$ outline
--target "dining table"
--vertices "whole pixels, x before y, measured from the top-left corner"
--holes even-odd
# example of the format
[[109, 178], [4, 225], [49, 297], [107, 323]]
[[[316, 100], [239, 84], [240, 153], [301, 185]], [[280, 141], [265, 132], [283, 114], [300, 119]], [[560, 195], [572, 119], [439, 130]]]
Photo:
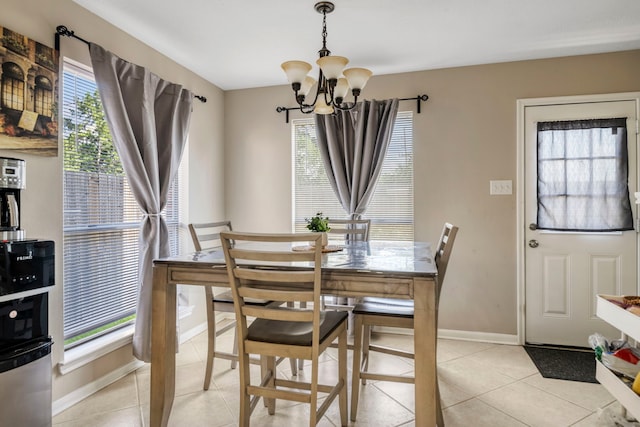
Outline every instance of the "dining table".
[[[414, 300], [414, 322], [415, 426], [436, 426], [437, 373], [436, 360], [438, 280], [431, 244], [427, 242], [405, 241], [381, 241], [374, 240], [367, 242], [331, 242], [323, 256], [322, 263], [322, 292], [331, 295], [354, 298], [371, 296]], [[176, 285], [187, 285], [229, 287], [228, 275], [222, 250], [211, 249], [154, 260], [153, 266], [150, 424], [155, 427], [168, 425], [175, 392], [176, 330]], [[300, 251], [299, 247], [289, 248]]]

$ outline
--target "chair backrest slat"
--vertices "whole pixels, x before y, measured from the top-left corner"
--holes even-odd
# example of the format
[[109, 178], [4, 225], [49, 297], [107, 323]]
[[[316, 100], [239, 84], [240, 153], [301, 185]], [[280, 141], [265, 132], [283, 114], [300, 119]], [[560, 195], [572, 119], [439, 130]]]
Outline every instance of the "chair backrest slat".
[[313, 291], [297, 290], [296, 286], [296, 292], [297, 296], [290, 292], [291, 288], [282, 290], [273, 286], [268, 289], [262, 289], [254, 287], [251, 288], [247, 287], [243, 287], [238, 290], [240, 295], [244, 298], [260, 299], [265, 300], [267, 296], [270, 297], [277, 296], [276, 300], [285, 302], [308, 301], [313, 301]]
[[204, 223], [192, 223], [188, 226], [193, 243], [196, 251], [201, 251], [206, 249], [217, 248], [221, 246], [220, 237], [220, 231], [232, 231], [231, 222], [227, 220], [223, 221]]
[[287, 271], [279, 270], [257, 269], [238, 268], [235, 272], [237, 278], [241, 279], [268, 282], [302, 283], [307, 282], [313, 283], [315, 273], [306, 271]]
[[343, 235], [346, 240], [369, 241], [369, 232], [371, 221], [368, 219], [360, 219], [356, 220], [346, 219], [330, 219], [329, 224], [330, 230], [327, 232], [332, 235]]
[[261, 306], [244, 305], [241, 310], [244, 316], [273, 320], [283, 320], [295, 322], [312, 322], [314, 317], [313, 310], [288, 310], [284, 308], [278, 309], [269, 308]]
[[252, 261], [281, 262], [297, 262], [312, 261], [314, 260], [314, 256], [313, 252], [305, 251], [297, 251], [292, 253], [291, 251], [267, 251], [246, 249], [230, 248], [231, 255], [235, 258]]

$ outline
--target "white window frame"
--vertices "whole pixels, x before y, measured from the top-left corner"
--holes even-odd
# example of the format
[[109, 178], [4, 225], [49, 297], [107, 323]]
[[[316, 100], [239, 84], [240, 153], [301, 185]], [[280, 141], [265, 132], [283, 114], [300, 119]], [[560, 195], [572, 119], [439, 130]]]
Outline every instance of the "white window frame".
[[[413, 141], [413, 111], [403, 111], [398, 113], [390, 146], [377, 187], [369, 207], [362, 217], [372, 220], [370, 240], [413, 240], [415, 227], [414, 210], [413, 160], [414, 156]], [[291, 135], [292, 145], [292, 231], [297, 232], [307, 231], [305, 218], [312, 216], [318, 211], [331, 218], [345, 218], [347, 214], [341, 206], [326, 179], [326, 175], [321, 160], [318, 166], [316, 156], [309, 157], [310, 165], [313, 169], [313, 174], [317, 174], [322, 183], [312, 187], [315, 194], [305, 193], [300, 194], [296, 185], [297, 179], [297, 160], [298, 152], [296, 144], [296, 126], [315, 126], [313, 118], [292, 119]], [[381, 186], [393, 167], [397, 166], [398, 159], [403, 155], [407, 157], [404, 161], [410, 163], [410, 173], [406, 180], [407, 185], [395, 192], [406, 192], [406, 196], [394, 201], [392, 197], [398, 197], [392, 190], [385, 193], [385, 188]], [[383, 214], [395, 209], [404, 211], [395, 218]], [[296, 203], [298, 197], [306, 197], [311, 201]], [[311, 141], [315, 141], [315, 129], [309, 132]], [[399, 144], [403, 144], [403, 154], [398, 153]], [[307, 153], [303, 149], [302, 154]]]
[[[65, 347], [64, 360], [58, 364], [58, 371], [63, 375], [89, 363], [121, 347], [131, 343], [134, 329], [133, 321], [121, 327], [109, 330], [108, 332], [74, 346]], [[176, 237], [174, 250], [178, 252], [185, 247], [187, 233], [184, 221], [188, 213], [185, 209], [188, 205], [187, 195], [188, 177], [187, 165], [181, 164], [178, 173], [178, 180], [177, 197], [173, 200], [179, 206], [177, 222], [173, 221], [173, 228], [179, 232]], [[63, 66], [63, 72], [71, 70], [84, 78], [93, 79], [93, 74], [91, 68], [64, 57]], [[188, 293], [181, 293], [181, 299], [179, 318], [181, 319], [191, 314], [194, 306], [184, 306], [185, 300], [188, 304]], [[61, 87], [61, 102], [64, 95], [64, 87]], [[188, 141], [184, 151], [188, 152]], [[170, 231], [172, 226], [170, 223]]]

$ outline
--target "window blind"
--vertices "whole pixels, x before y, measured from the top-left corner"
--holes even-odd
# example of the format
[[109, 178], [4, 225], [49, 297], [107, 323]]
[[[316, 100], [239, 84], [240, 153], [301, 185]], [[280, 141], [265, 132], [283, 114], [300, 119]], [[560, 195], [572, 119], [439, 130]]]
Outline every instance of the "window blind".
[[[368, 208], [363, 216], [372, 221], [369, 238], [379, 240], [414, 240], [413, 207], [413, 112], [398, 112], [391, 140], [376, 189]], [[319, 211], [330, 218], [346, 218], [347, 214], [342, 207], [330, 186], [317, 145], [315, 125], [313, 119], [297, 119], [292, 121], [293, 163], [293, 193], [294, 219], [293, 230], [297, 232], [307, 231], [305, 218], [309, 218]]]
[[[63, 224], [64, 313], [63, 317], [65, 346], [71, 346], [103, 334], [115, 328], [130, 323], [135, 315], [138, 285], [138, 241], [141, 212], [132, 194], [110, 135], [95, 82], [90, 71], [64, 61], [62, 106], [64, 123]], [[179, 251], [179, 202], [176, 179], [171, 187], [168, 204], [164, 214], [169, 227], [172, 255]]]

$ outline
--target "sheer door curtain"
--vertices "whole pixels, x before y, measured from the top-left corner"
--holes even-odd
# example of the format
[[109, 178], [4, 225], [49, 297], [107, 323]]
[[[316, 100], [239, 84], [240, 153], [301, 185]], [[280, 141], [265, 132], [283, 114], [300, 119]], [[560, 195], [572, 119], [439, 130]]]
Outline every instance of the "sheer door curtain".
[[633, 230], [633, 223], [628, 184], [628, 160], [626, 118], [575, 120], [571, 121], [539, 122], [537, 126], [537, 160], [538, 176], [537, 180], [538, 204], [537, 225], [539, 229], [571, 231], [599, 232]]

